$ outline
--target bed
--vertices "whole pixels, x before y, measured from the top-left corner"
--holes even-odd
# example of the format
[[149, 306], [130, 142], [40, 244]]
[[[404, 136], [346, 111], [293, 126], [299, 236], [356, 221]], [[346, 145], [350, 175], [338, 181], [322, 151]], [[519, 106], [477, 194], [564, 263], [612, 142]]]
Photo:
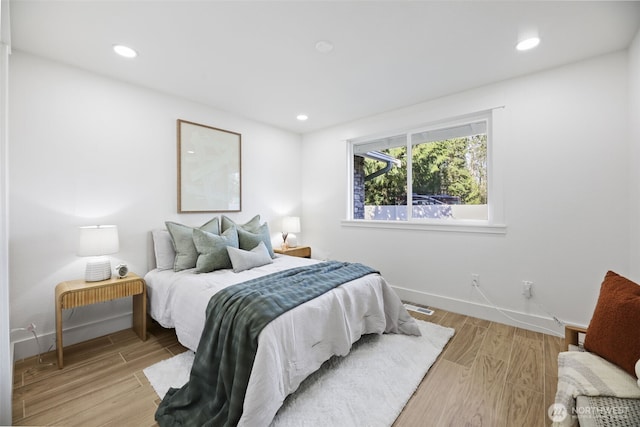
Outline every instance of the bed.
[[[297, 389], [301, 382], [334, 355], [346, 355], [353, 344], [364, 334], [397, 333], [420, 335], [417, 325], [408, 313], [397, 296], [380, 274], [372, 273], [348, 282], [286, 312], [267, 324], [258, 336], [257, 348], [242, 407], [242, 415], [237, 425], [244, 426], [268, 426], [286, 397]], [[156, 268], [145, 274], [148, 294], [150, 316], [165, 328], [174, 328], [179, 342], [193, 351], [197, 350], [204, 329], [206, 308], [212, 296], [225, 288], [264, 276], [322, 262], [317, 260], [275, 254], [271, 263], [239, 272], [228, 269], [220, 269], [206, 273], [196, 273], [194, 269], [175, 270]]]

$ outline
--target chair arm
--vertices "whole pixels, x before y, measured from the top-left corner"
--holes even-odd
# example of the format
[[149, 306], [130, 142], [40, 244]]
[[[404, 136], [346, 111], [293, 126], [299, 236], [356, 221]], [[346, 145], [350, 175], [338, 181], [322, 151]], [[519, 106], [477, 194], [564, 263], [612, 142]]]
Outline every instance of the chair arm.
[[579, 334], [582, 333], [586, 335], [587, 329], [583, 327], [572, 325], [565, 325], [565, 341], [566, 349], [568, 352], [570, 344], [571, 345], [579, 346]]

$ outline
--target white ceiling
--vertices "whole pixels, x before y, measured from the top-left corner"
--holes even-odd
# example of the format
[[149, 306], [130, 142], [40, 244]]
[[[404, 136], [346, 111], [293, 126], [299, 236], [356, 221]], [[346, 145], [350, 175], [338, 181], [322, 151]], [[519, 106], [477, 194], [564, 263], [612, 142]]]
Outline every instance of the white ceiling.
[[[52, 59], [119, 79], [193, 100], [298, 133], [305, 133], [348, 121], [601, 54], [627, 48], [640, 26], [640, 2], [535, 2], [333, 1], [301, 1], [277, 2], [156, 0], [118, 1], [74, 0], [11, 0], [12, 48]], [[543, 41], [534, 51], [518, 52], [514, 48], [520, 36], [536, 31]], [[127, 44], [139, 51], [139, 57], [131, 61], [116, 56], [110, 47], [117, 43]], [[321, 40], [329, 40], [335, 47], [329, 54], [317, 53], [315, 43]], [[309, 121], [298, 122], [295, 115], [303, 112], [309, 115]]]

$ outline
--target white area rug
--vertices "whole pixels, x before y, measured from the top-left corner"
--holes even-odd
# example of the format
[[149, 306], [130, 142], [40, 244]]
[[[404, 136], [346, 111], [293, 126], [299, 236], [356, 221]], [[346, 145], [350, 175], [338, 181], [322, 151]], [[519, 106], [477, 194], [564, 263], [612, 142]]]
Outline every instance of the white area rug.
[[[435, 360], [454, 333], [453, 329], [418, 320], [422, 337], [391, 334], [365, 336], [353, 346], [350, 354], [345, 357], [335, 357], [326, 362], [319, 370], [304, 381], [296, 392], [288, 397], [272, 422], [272, 426], [284, 427], [319, 426], [391, 426]], [[144, 372], [157, 394], [162, 398], [170, 387], [178, 388], [187, 383], [194, 355], [189, 351], [148, 367]]]

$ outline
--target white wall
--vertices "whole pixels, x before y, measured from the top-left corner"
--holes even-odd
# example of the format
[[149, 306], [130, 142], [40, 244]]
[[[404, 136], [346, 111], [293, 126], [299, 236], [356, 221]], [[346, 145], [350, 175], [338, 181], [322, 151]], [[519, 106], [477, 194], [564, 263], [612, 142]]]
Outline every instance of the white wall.
[[[602, 279], [608, 268], [623, 274], [629, 274], [630, 214], [628, 145], [627, 53], [619, 52], [557, 69], [503, 82], [357, 121], [303, 136], [303, 218], [307, 242], [311, 244], [316, 255], [361, 261], [380, 269], [391, 284], [401, 289], [401, 296], [417, 302], [513, 324], [488, 307], [470, 285], [472, 273], [479, 273], [481, 288], [500, 307], [510, 311], [519, 318], [561, 332], [538, 304], [568, 322], [586, 325], [591, 317]], [[347, 165], [345, 140], [504, 105], [506, 123], [504, 144], [494, 154], [505, 170], [499, 178], [503, 186], [507, 235], [351, 228], [340, 225], [345, 216], [347, 199]], [[521, 295], [522, 280], [534, 281], [534, 298], [526, 301]]]
[[[258, 213], [271, 224], [271, 231], [277, 233], [281, 216], [300, 213], [301, 183], [295, 178], [300, 172], [300, 136], [195, 103], [106, 78], [16, 51], [10, 62], [10, 198], [11, 327], [23, 327], [33, 320], [43, 338], [40, 343], [43, 351], [53, 345], [55, 328], [54, 289], [58, 282], [83, 277], [85, 261], [75, 255], [78, 225], [117, 224], [120, 236], [120, 252], [112, 257], [112, 264], [121, 260], [128, 264], [130, 271], [143, 275], [148, 269], [148, 252], [150, 248], [150, 230], [163, 227], [166, 219], [198, 226], [216, 214], [176, 214], [176, 119], [182, 119], [242, 133], [242, 212], [228, 215], [241, 221]], [[119, 300], [65, 312], [65, 344], [83, 340], [127, 327], [130, 323], [131, 301]], [[30, 340], [16, 345], [16, 358], [36, 353], [35, 341]], [[30, 338], [22, 333], [22, 337], [13, 335], [17, 341]]]
[[630, 266], [632, 274], [636, 279], [640, 277], [640, 166], [640, 123], [640, 31], [638, 31], [629, 49], [628, 61], [629, 63], [629, 112], [630, 134], [630, 154], [629, 158], [630, 166], [630, 193], [629, 197], [632, 202], [630, 213], [632, 219], [631, 224], [630, 242], [631, 246], [630, 255]]

